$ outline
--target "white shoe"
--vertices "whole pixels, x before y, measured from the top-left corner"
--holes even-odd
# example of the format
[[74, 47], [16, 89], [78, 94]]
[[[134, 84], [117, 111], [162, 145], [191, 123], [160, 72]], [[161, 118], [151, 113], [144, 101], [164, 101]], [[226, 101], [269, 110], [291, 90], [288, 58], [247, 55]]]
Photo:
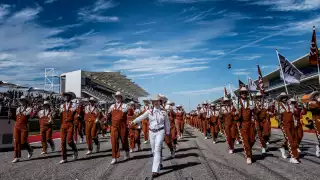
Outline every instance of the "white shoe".
[[92, 151], [87, 151], [86, 155], [88, 155], [92, 154]]
[[295, 158], [290, 158], [290, 162], [289, 160], [290, 163], [299, 164], [300, 162]]
[[78, 156], [78, 152], [74, 152], [73, 156], [73, 160], [77, 160]]
[[320, 157], [320, 146], [318, 145], [316, 145], [316, 157]]
[[47, 152], [42, 151], [41, 154], [42, 155], [47, 154]]
[[286, 153], [284, 148], [280, 148], [280, 152], [281, 152], [283, 158], [286, 159], [287, 157]]
[[300, 154], [301, 152], [301, 151], [298, 147], [297, 150]]
[[148, 144], [148, 141], [144, 141], [144, 144]]
[[30, 159], [32, 157], [33, 153], [33, 149], [32, 148], [30, 152], [28, 152], [28, 159]]
[[266, 148], [262, 148], [261, 150], [263, 155], [264, 154], [266, 153]]
[[65, 160], [62, 160], [58, 163], [62, 164], [67, 162], [66, 158]]
[[130, 157], [130, 153], [128, 152], [127, 151], [124, 157], [124, 160], [128, 160]]
[[116, 164], [117, 160], [116, 158], [113, 158], [111, 162], [111, 165]]
[[239, 145], [240, 144], [239, 141], [238, 142], [236, 139], [235, 144]]
[[19, 162], [19, 158], [15, 158], [12, 162], [13, 163]]
[[233, 150], [229, 150], [229, 154], [233, 154], [235, 152]]
[[251, 158], [247, 158], [246, 162], [248, 163], [246, 164], [252, 164], [252, 162]]
[[213, 144], [216, 144], [216, 141], [213, 141]]
[[267, 142], [265, 143], [268, 145], [271, 143]]
[[133, 149], [130, 149], [130, 153], [134, 152], [133, 151]]
[[206, 139], [208, 139], [208, 137], [203, 138]]

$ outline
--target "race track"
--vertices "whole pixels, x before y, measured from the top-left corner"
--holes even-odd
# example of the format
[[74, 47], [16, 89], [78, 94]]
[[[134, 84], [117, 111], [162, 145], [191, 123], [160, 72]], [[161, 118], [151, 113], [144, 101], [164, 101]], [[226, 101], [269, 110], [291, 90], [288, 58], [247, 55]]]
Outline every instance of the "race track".
[[[269, 151], [265, 157], [260, 156], [260, 151], [259, 142], [256, 143], [252, 165], [247, 165], [245, 161], [241, 144], [236, 146], [236, 153], [231, 155], [228, 152], [226, 143], [222, 142], [216, 144], [212, 144], [211, 139], [205, 140], [201, 134], [189, 127], [186, 127], [185, 139], [180, 140], [177, 153], [175, 159], [166, 158], [169, 154], [167, 148], [164, 149], [164, 168], [161, 173], [161, 176], [155, 179], [164, 180], [180, 180], [184, 179], [205, 180], [214, 180], [218, 179], [225, 180], [304, 180], [315, 180], [320, 178], [320, 158], [316, 158], [314, 154], [315, 150], [315, 134], [305, 134], [301, 156], [301, 164], [290, 164], [288, 159], [282, 159], [280, 153], [277, 148], [282, 142], [282, 134], [277, 130], [273, 130], [272, 142], [269, 146]], [[150, 179], [151, 173], [152, 156], [148, 145], [142, 144], [143, 152], [133, 152], [129, 161], [125, 162], [121, 162], [115, 165], [110, 165], [111, 157], [111, 147], [109, 139], [101, 139], [101, 153], [86, 156], [86, 144], [78, 144], [79, 152], [79, 159], [73, 163], [69, 155], [70, 162], [60, 165], [60, 152], [55, 152], [44, 156], [40, 155], [40, 144], [32, 144], [36, 149], [33, 157], [29, 160], [26, 159], [27, 152], [23, 151], [23, 157], [22, 161], [15, 164], [11, 163], [13, 156], [13, 152], [0, 152], [0, 180], [7, 180], [68, 180], [139, 180]], [[60, 141], [55, 139], [58, 150]]]

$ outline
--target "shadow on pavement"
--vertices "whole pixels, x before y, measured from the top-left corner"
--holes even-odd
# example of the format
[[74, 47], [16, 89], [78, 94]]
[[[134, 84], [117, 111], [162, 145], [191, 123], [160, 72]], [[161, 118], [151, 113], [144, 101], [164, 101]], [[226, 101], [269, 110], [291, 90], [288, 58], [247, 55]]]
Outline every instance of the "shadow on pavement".
[[177, 149], [176, 153], [177, 152], [182, 152], [191, 150], [195, 150], [199, 148], [193, 147], [187, 147], [189, 148], [185, 148]]
[[110, 157], [113, 155], [111, 154], [101, 154], [97, 155], [92, 155], [76, 160], [79, 161], [88, 160], [102, 158], [106, 157]]
[[163, 170], [167, 170], [169, 169], [171, 170], [161, 173], [160, 172], [160, 176], [171, 173], [172, 172], [180, 170], [186, 168], [193, 166], [195, 166], [200, 164], [202, 163], [196, 162], [187, 162], [189, 163], [180, 164], [176, 165], [168, 166], [163, 167]]

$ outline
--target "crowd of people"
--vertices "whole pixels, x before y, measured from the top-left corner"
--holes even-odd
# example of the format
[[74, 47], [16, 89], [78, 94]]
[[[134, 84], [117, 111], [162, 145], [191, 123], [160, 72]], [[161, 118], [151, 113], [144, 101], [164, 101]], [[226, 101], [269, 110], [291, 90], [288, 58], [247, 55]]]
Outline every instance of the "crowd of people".
[[[134, 102], [124, 103], [124, 97], [119, 91], [115, 95], [116, 101], [106, 110], [98, 106], [97, 100], [91, 97], [74, 103], [75, 94], [71, 92], [62, 93], [63, 102], [60, 106], [59, 111], [61, 122], [60, 132], [62, 157], [61, 163], [67, 162], [66, 145], [70, 146], [73, 151], [73, 161], [79, 157], [75, 135], [79, 135], [82, 142], [86, 141], [88, 151], [86, 155], [100, 152], [100, 144], [98, 134], [99, 126], [104, 136], [109, 129], [112, 148], [112, 159], [111, 164], [117, 163], [120, 156], [120, 140], [124, 153], [124, 160], [128, 160], [132, 152], [141, 150], [141, 133], [144, 137], [144, 143], [150, 143], [153, 155], [152, 177], [159, 176], [159, 171], [163, 168], [162, 161], [162, 149], [164, 142], [170, 151], [170, 155], [174, 159], [177, 145], [184, 136], [185, 123], [202, 133], [205, 139], [212, 139], [213, 144], [218, 144], [221, 138], [225, 139], [228, 146], [230, 155], [234, 153], [235, 143], [243, 145], [247, 165], [252, 163], [252, 149], [257, 134], [261, 148], [261, 153], [265, 154], [268, 150], [268, 146], [271, 133], [271, 124], [270, 120], [273, 116], [277, 119], [284, 136], [283, 144], [279, 148], [283, 158], [288, 158], [287, 149], [290, 157], [290, 163], [299, 164], [299, 146], [303, 137], [302, 118], [308, 110], [313, 113], [312, 127], [316, 130], [319, 143], [316, 147], [316, 156], [320, 158], [320, 138], [319, 134], [320, 128], [320, 95], [317, 91], [310, 94], [310, 101], [302, 106], [298, 106], [298, 100], [286, 93], [280, 93], [274, 101], [267, 101], [264, 95], [259, 92], [254, 96], [254, 100], [248, 96], [249, 92], [246, 87], [241, 87], [238, 99], [233, 100], [226, 97], [218, 104], [206, 101], [190, 112], [186, 113], [182, 106], [169, 101], [164, 95], [156, 94], [150, 99], [143, 100], [143, 105]], [[33, 150], [27, 142], [27, 125], [28, 119], [35, 110], [30, 104], [30, 100], [22, 95], [19, 99], [20, 105], [16, 112], [15, 137], [14, 163], [18, 162], [21, 157], [21, 147], [24, 146], [28, 151], [28, 159], [33, 155]], [[52, 118], [57, 115], [50, 108], [51, 102], [44, 101], [41, 109], [36, 113], [40, 120], [43, 150], [41, 154], [47, 154], [47, 143], [51, 146], [52, 151], [56, 150], [52, 138]]]

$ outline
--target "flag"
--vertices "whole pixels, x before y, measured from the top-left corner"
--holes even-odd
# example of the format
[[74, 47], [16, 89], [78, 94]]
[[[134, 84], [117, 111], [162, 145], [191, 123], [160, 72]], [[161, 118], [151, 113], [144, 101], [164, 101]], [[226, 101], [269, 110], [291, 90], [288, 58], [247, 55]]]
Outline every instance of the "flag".
[[310, 48], [309, 60], [309, 64], [313, 65], [317, 65], [319, 62], [319, 53], [317, 44], [316, 39], [316, 34], [315, 27], [313, 27], [313, 31], [311, 43]]
[[277, 51], [277, 54], [280, 62], [280, 66], [282, 71], [282, 73], [280, 73], [280, 77], [285, 81], [288, 83], [300, 83], [300, 80], [303, 74], [290, 62], [283, 56]]
[[226, 87], [224, 87], [224, 97], [228, 97], [226, 96], [228, 95]]
[[248, 90], [251, 91], [257, 91], [257, 86], [253, 80], [248, 76]]
[[231, 98], [236, 101], [237, 99], [237, 97], [232, 89], [230, 83], [229, 85], [229, 89]]
[[246, 86], [241, 80], [237, 80], [239, 81], [239, 89], [243, 87], [247, 87]]
[[264, 94], [264, 86], [263, 82], [262, 73], [260, 69], [259, 65], [257, 65], [258, 71], [258, 86], [261, 94]]

